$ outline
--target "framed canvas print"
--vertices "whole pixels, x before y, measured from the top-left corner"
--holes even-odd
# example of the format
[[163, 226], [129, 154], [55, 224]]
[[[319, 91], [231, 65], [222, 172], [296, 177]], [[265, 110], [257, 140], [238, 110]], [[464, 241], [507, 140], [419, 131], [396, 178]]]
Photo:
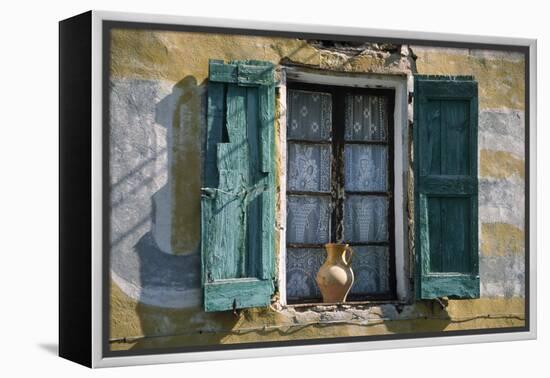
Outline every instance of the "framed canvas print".
[[536, 40], [303, 25], [294, 25], [92, 11], [60, 22], [60, 356], [94, 367], [477, 342], [535, 338], [536, 100]]

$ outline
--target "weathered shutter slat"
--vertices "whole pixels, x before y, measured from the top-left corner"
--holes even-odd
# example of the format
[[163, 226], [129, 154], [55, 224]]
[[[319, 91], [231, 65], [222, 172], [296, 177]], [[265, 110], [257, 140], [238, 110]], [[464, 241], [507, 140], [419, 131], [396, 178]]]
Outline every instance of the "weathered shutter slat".
[[210, 284], [205, 287], [204, 295], [209, 299], [205, 304], [206, 306], [205, 311], [219, 311], [232, 309], [233, 307], [237, 309], [251, 307], [264, 307], [270, 305], [270, 298], [274, 290], [272, 281], [268, 280], [251, 280], [244, 279], [226, 282], [220, 281]]
[[261, 241], [262, 257], [260, 274], [263, 279], [268, 279], [274, 270], [274, 260], [271, 253], [269, 253], [270, 246], [274, 245], [273, 237], [275, 225], [274, 213], [275, 205], [275, 194], [274, 190], [275, 186], [274, 167], [274, 138], [273, 140], [274, 126], [273, 128], [275, 114], [273, 105], [275, 101], [275, 87], [272, 85], [259, 87], [259, 112], [261, 148], [261, 170], [263, 174], [262, 182], [265, 188], [261, 200], [264, 211], [261, 218], [262, 230]]
[[[208, 86], [207, 107], [207, 124], [204, 167], [203, 173], [204, 181], [204, 186], [201, 201], [201, 230], [207, 230], [216, 226], [208, 223], [214, 222], [212, 214], [215, 212], [215, 201], [207, 197], [214, 197], [215, 193], [210, 189], [218, 187], [219, 180], [219, 176], [217, 164], [217, 152], [218, 144], [221, 143], [224, 124], [225, 98], [224, 97], [224, 85], [220, 83], [212, 83]], [[201, 273], [204, 278], [210, 280], [216, 272], [206, 271], [206, 267], [213, 267], [212, 260], [215, 253], [207, 254], [202, 253], [201, 256]], [[215, 240], [202, 238], [202, 250], [211, 250], [218, 244]]]
[[273, 70], [271, 66], [263, 66], [243, 65], [239, 65], [238, 72], [238, 83], [241, 85], [262, 85], [269, 86], [274, 84], [273, 77]]
[[259, 115], [261, 138], [261, 166], [262, 172], [271, 172], [272, 167], [273, 145], [273, 127], [271, 127], [274, 121], [274, 110], [272, 106], [270, 106], [274, 101], [274, 87], [270, 86], [266, 86], [259, 89]]
[[226, 83], [237, 83], [238, 79], [238, 66], [235, 64], [225, 64], [220, 61], [210, 61], [209, 68], [209, 83], [217, 82]]
[[218, 61], [211, 61], [208, 89], [208, 105], [204, 186], [202, 201], [202, 241], [201, 245], [205, 311], [218, 311], [269, 305], [274, 288], [274, 256], [273, 231], [274, 195], [272, 166], [273, 162], [273, 150], [272, 143], [274, 103], [273, 66], [270, 62], [236, 61], [228, 64]]
[[256, 61], [252, 61], [242, 62], [236, 61], [225, 64], [219, 61], [211, 61], [209, 67], [210, 71], [209, 78], [209, 82], [217, 82], [238, 84], [240, 86], [256, 86], [261, 85], [270, 86], [274, 84], [274, 80], [273, 65], [268, 62], [264, 62], [264, 64], [260, 64]]
[[468, 176], [462, 177], [458, 176], [451, 178], [443, 176], [439, 177], [435, 176], [430, 176], [422, 179], [422, 181], [418, 184], [420, 191], [429, 192], [434, 195], [437, 194], [444, 195], [448, 193], [453, 193], [457, 195], [461, 194], [465, 195], [474, 194], [477, 187], [476, 180]]
[[415, 118], [414, 127], [415, 179], [415, 228], [416, 240], [415, 247], [417, 279], [416, 284], [418, 298], [426, 299], [440, 297], [479, 298], [477, 194], [478, 190], [477, 167], [477, 122], [478, 112], [477, 83], [470, 77], [415, 76]]
[[205, 165], [204, 174], [206, 186], [211, 187], [217, 186], [218, 182], [218, 174], [216, 154], [217, 144], [221, 142], [224, 125], [223, 126], [225, 108], [224, 89], [224, 85], [220, 83], [211, 83], [208, 88], [207, 128], [206, 137]]

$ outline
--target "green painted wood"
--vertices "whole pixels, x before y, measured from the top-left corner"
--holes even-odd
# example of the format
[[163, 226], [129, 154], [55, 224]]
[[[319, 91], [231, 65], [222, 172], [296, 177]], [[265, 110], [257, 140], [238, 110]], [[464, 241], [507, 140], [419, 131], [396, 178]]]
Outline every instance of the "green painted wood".
[[244, 65], [239, 65], [238, 74], [238, 83], [241, 85], [274, 85], [274, 79], [273, 70], [271, 66], [258, 66], [246, 65], [242, 64]]
[[452, 100], [454, 101], [440, 101], [441, 113], [441, 123], [446, 126], [442, 128], [443, 133], [441, 137], [441, 142], [444, 146], [445, 153], [442, 154], [441, 161], [442, 168], [441, 173], [445, 175], [469, 175], [469, 166], [470, 150], [469, 146], [470, 140], [469, 113], [469, 101]]
[[209, 312], [216, 311], [247, 308], [252, 307], [267, 307], [270, 303], [270, 299], [274, 289], [272, 280], [243, 279], [233, 280], [220, 281], [213, 283], [207, 283], [204, 287], [204, 294], [209, 300], [205, 301], [205, 311]]
[[442, 208], [441, 203], [442, 198], [438, 197], [434, 197], [430, 198], [426, 198], [427, 214], [427, 224], [428, 230], [433, 230], [427, 233], [428, 241], [430, 248], [430, 252], [426, 256], [427, 270], [431, 272], [442, 272], [441, 266], [443, 257], [441, 252], [444, 250], [444, 240], [440, 228], [443, 228]]
[[[224, 122], [225, 107], [224, 86], [222, 83], [209, 83], [207, 90], [207, 125], [205, 149], [205, 157], [203, 173], [203, 181], [205, 189], [203, 189], [201, 197], [201, 230], [203, 230], [201, 237], [201, 250], [211, 250], [210, 243], [215, 244], [214, 240], [204, 237], [209, 233], [212, 226], [211, 222], [215, 222], [212, 215], [215, 214], [215, 201], [211, 198], [215, 193], [210, 188], [218, 188], [219, 178], [217, 163], [217, 146], [222, 140], [222, 134], [225, 127]], [[210, 257], [210, 254], [201, 253], [201, 273], [203, 278], [212, 275], [205, 270], [208, 264], [206, 260]]]
[[259, 111], [261, 162], [260, 167], [262, 179], [261, 183], [265, 189], [261, 197], [263, 211], [261, 219], [261, 226], [262, 230], [261, 239], [261, 248], [262, 254], [259, 273], [261, 278], [268, 279], [272, 276], [275, 269], [274, 233], [275, 231], [275, 201], [274, 136], [275, 98], [275, 85], [259, 86]]
[[477, 119], [478, 111], [477, 84], [472, 77], [429, 77], [420, 75], [415, 77], [414, 147], [415, 161], [415, 232], [416, 288], [418, 297], [426, 299], [440, 297], [474, 298], [479, 296], [477, 193], [478, 189], [477, 168]]
[[428, 269], [428, 273], [446, 273], [450, 272], [461, 273], [471, 273], [470, 232], [470, 198], [466, 197], [462, 198], [444, 197], [427, 197], [428, 216], [429, 252], [425, 255], [429, 262]]
[[420, 167], [422, 176], [433, 175], [437, 175], [441, 173], [441, 144], [439, 143], [441, 139], [441, 114], [440, 103], [435, 101], [423, 101], [422, 107], [426, 113], [425, 118], [428, 125], [428, 131], [421, 134], [422, 139], [421, 142], [426, 152], [419, 157], [421, 161]]
[[259, 116], [261, 139], [261, 171], [267, 173], [272, 171], [273, 167], [274, 137], [273, 139], [274, 130], [272, 126], [274, 123], [274, 118], [275, 86], [263, 86], [259, 88]]
[[455, 272], [468, 274], [472, 273], [471, 258], [471, 245], [470, 228], [471, 216], [470, 212], [471, 202], [471, 198], [466, 197], [462, 198], [440, 198], [441, 203], [442, 235], [447, 238], [441, 252], [441, 263], [438, 270], [431, 269], [432, 271], [447, 272]]
[[246, 212], [244, 191], [248, 186], [248, 157], [246, 121], [246, 88], [231, 85], [227, 87], [226, 110], [226, 126], [229, 143], [218, 143], [216, 154], [217, 167], [219, 172], [219, 184], [211, 203], [211, 218], [205, 231], [210, 237], [205, 241], [208, 248], [207, 275], [210, 280], [233, 278], [238, 278], [246, 276]]
[[[451, 80], [443, 78], [439, 79], [422, 79], [417, 81], [419, 87], [415, 87], [415, 93], [421, 92], [430, 94], [428, 98], [447, 99], [462, 99], [467, 100], [477, 96], [477, 84], [474, 80], [463, 80], [461, 79]], [[443, 82], [448, 83], [443, 86], [439, 84]]]
[[209, 63], [209, 82], [216, 82], [237, 84], [240, 86], [249, 86], [264, 85], [269, 86], [274, 84], [274, 73], [273, 66], [270, 62], [248, 61], [233, 61], [227, 64], [211, 60]]
[[223, 62], [219, 61], [210, 60], [209, 65], [209, 83], [215, 82], [226, 83], [238, 83], [238, 68], [237, 64], [224, 64]]
[[208, 187], [217, 187], [218, 183], [217, 155], [217, 144], [221, 143], [224, 124], [225, 103], [224, 92], [224, 85], [220, 83], [209, 83], [208, 87], [207, 106], [207, 123], [204, 170], [205, 184]]
[[[259, 119], [258, 115], [259, 111], [258, 87], [246, 88], [247, 94], [247, 125], [248, 140], [255, 143], [249, 143], [248, 180], [248, 187], [255, 187], [260, 184], [263, 178], [260, 172], [260, 152], [259, 143], [256, 143], [259, 139], [260, 132], [259, 127]], [[249, 251], [261, 251], [261, 230], [262, 208], [261, 200], [263, 196], [263, 191], [259, 195], [255, 192], [247, 195], [248, 205], [247, 212], [248, 244]], [[261, 257], [261, 253], [248, 253], [248, 261], [252, 275], [257, 276]]]
[[463, 298], [479, 298], [479, 275], [474, 276], [469, 274], [460, 274], [439, 275], [426, 275], [423, 279], [423, 283], [426, 287], [425, 295], [422, 299], [429, 299], [446, 297]]
[[[274, 185], [273, 168], [274, 90], [273, 81], [264, 80], [268, 75], [265, 71], [269, 68], [273, 78], [273, 66], [267, 62], [258, 63], [261, 70], [247, 70], [248, 66], [257, 64], [253, 61], [235, 62], [225, 65], [218, 61], [210, 61], [210, 76], [219, 81], [208, 81], [208, 105], [204, 187], [202, 191], [202, 219], [201, 250], [205, 311], [220, 311], [248, 307], [269, 305], [274, 289]], [[244, 66], [245, 80], [233, 79], [235, 68], [239, 73]], [[251, 85], [252, 77], [261, 71], [263, 76]]]
[[477, 180], [471, 176], [457, 175], [431, 175], [427, 176], [424, 176], [421, 181], [417, 184], [420, 191], [433, 194], [434, 195], [439, 195], [444, 196], [448, 194], [453, 196], [475, 194], [477, 190]]

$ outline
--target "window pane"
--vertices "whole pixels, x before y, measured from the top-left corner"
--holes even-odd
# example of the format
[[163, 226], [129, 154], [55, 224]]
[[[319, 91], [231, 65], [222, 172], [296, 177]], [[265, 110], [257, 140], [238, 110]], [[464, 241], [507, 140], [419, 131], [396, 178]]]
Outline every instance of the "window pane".
[[353, 247], [354, 253], [352, 260], [352, 269], [354, 273], [354, 283], [349, 294], [381, 294], [389, 292], [389, 248], [384, 246], [357, 246]]
[[373, 242], [388, 241], [387, 213], [388, 205], [388, 201], [386, 197], [379, 196], [349, 195], [344, 201], [344, 238], [346, 242]]
[[330, 217], [330, 198], [327, 196], [295, 196], [289, 195], [287, 198], [288, 207], [287, 208], [287, 243], [326, 243], [329, 241]]
[[291, 139], [309, 140], [312, 141], [330, 140], [331, 133], [332, 113], [332, 104], [331, 95], [326, 93], [297, 90], [288, 90], [288, 97], [287, 137]]
[[387, 111], [387, 101], [385, 97], [368, 95], [350, 95], [346, 96], [345, 140], [356, 141], [384, 141], [387, 137], [387, 126], [388, 122]]
[[288, 190], [313, 191], [322, 191], [326, 192], [330, 191], [330, 184], [331, 166], [330, 168], [331, 149], [330, 145], [305, 145], [293, 143], [288, 143]]
[[345, 190], [352, 191], [387, 191], [387, 146], [373, 145], [346, 145], [344, 154], [345, 176]]
[[321, 298], [321, 294], [315, 279], [316, 275], [324, 261], [326, 257], [326, 253], [324, 249], [319, 248], [315, 249], [298, 249], [288, 248], [286, 259], [286, 274], [287, 296], [289, 300], [311, 298]]

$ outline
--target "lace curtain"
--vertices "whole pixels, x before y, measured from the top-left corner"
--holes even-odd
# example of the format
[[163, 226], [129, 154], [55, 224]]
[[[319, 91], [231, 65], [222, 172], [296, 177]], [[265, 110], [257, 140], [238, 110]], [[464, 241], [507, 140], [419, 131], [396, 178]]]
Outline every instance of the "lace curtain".
[[[311, 247], [329, 242], [331, 235], [331, 214], [334, 205], [331, 200], [332, 134], [332, 97], [330, 93], [296, 90], [288, 90], [287, 135], [287, 243], [293, 246], [287, 248], [286, 264], [287, 296], [289, 300], [320, 299], [321, 295], [314, 278], [327, 255], [323, 247]], [[344, 148], [344, 175], [343, 190], [354, 192], [345, 196], [343, 213], [344, 241], [349, 243], [374, 242], [387, 242], [389, 238], [387, 220], [389, 202], [387, 197], [369, 192], [384, 192], [388, 190], [388, 146], [383, 143], [387, 140], [387, 103], [384, 97], [368, 95], [347, 95], [345, 99]], [[383, 293], [389, 291], [389, 248], [385, 246], [356, 246], [352, 265], [355, 275], [355, 282], [350, 293], [359, 295]]]

